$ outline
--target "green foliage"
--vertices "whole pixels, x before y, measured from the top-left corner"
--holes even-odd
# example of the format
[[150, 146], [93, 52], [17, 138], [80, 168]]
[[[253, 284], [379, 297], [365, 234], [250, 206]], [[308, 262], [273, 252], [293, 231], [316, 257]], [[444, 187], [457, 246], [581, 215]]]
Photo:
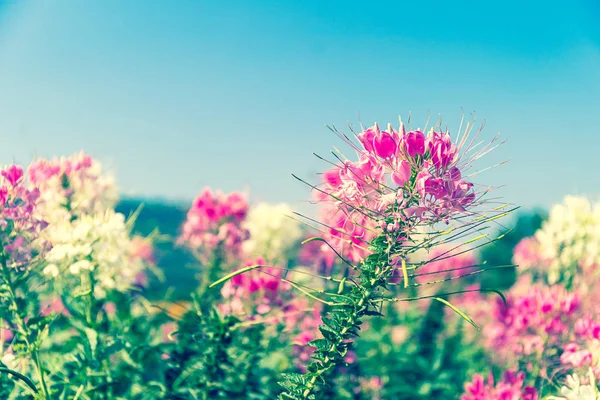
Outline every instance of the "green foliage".
[[[47, 353], [52, 357], [54, 374], [51, 378], [54, 395], [60, 398], [103, 399], [108, 398], [149, 399], [159, 398], [160, 389], [164, 384], [161, 356], [165, 350], [161, 338], [160, 326], [169, 319], [162, 313], [152, 314], [141, 308], [142, 298], [113, 291], [104, 299], [90, 299], [94, 302], [86, 309], [85, 304], [78, 304], [65, 298], [64, 302], [70, 315], [59, 318], [53, 326], [53, 342]], [[115, 304], [119, 306], [111, 310]]]
[[465, 334], [473, 334], [475, 329], [458, 318], [453, 322], [445, 317], [445, 305], [432, 300], [424, 316], [416, 303], [412, 303], [409, 308], [400, 313], [394, 307], [388, 307], [385, 319], [373, 319], [371, 327], [363, 336], [357, 346], [357, 356], [365, 375], [383, 377], [381, 398], [414, 400], [423, 399], [456, 399], [462, 391], [464, 382], [469, 379], [474, 372], [479, 372], [486, 362], [483, 351], [466, 338]]
[[276, 381], [279, 371], [274, 368], [264, 367], [268, 360], [266, 352], [268, 345], [264, 339], [264, 326], [260, 324], [242, 327], [239, 320], [232, 316], [222, 316], [215, 308], [207, 312], [191, 311], [183, 316], [176, 334], [177, 344], [169, 354], [168, 360], [167, 383], [168, 398], [177, 399], [267, 399], [272, 398], [277, 387]]
[[[328, 290], [323, 293], [310, 291], [311, 295], [325, 296], [325, 312], [317, 338], [309, 344], [314, 347], [312, 362], [305, 369], [292, 361], [294, 347], [284, 327], [225, 315], [217, 310], [221, 300], [218, 289], [213, 288], [186, 307], [188, 311], [178, 318], [145, 298], [164, 299], [169, 286], [179, 287], [173, 298], [184, 299], [199, 286], [195, 270], [185, 267], [197, 263], [190, 253], [174, 245], [172, 240], [158, 241], [157, 246], [158, 265], [167, 275], [166, 283], [153, 280], [145, 293], [109, 291], [100, 295], [91, 287], [77, 291], [41, 286], [40, 264], [31, 269], [31, 274], [13, 275], [11, 285], [0, 285], [1, 318], [14, 326], [20, 317], [25, 333], [11, 340], [11, 349], [26, 366], [16, 375], [5, 365], [0, 366], [0, 399], [63, 399], [102, 400], [125, 399], [141, 400], [164, 399], [274, 399], [332, 399], [337, 400], [458, 398], [465, 382], [476, 372], [483, 371], [487, 361], [483, 352], [471, 339], [475, 329], [459, 318], [448, 319], [452, 311], [443, 302], [432, 300], [425, 313], [414, 303], [400, 312], [397, 303], [388, 302], [398, 289], [410, 297], [418, 295], [413, 287], [403, 288], [402, 279], [393, 289], [387, 284], [393, 272], [389, 255], [407, 258], [406, 250], [393, 235], [382, 235], [371, 243], [372, 254], [356, 267], [351, 279], [327, 281]], [[150, 203], [145, 205], [136, 221], [134, 231], [146, 235], [156, 230], [174, 237], [185, 214], [180, 207]], [[489, 264], [507, 264], [506, 253], [536, 224], [534, 217], [530, 225], [518, 221], [517, 228], [499, 241], [504, 247], [483, 253]], [[61, 293], [68, 314], [41, 316], [38, 289], [48, 292], [52, 289]], [[125, 200], [118, 209], [127, 215], [138, 208], [137, 201]], [[381, 380], [381, 387], [371, 388], [365, 383], [372, 379]], [[49, 393], [44, 395], [37, 363]], [[435, 296], [451, 301], [441, 291]], [[494, 278], [487, 287], [499, 286]], [[175, 330], [168, 338], [167, 330]]]
[[347, 293], [331, 295], [333, 303], [329, 309], [327, 316], [322, 318], [323, 323], [319, 328], [323, 338], [309, 343], [316, 348], [312, 356], [314, 361], [307, 367], [307, 372], [303, 374], [285, 374], [285, 380], [281, 384], [285, 391], [280, 395], [279, 399], [316, 399], [314, 392], [318, 387], [328, 382], [323, 378], [338, 366], [344, 363], [344, 359], [350, 349], [355, 338], [359, 335], [364, 316], [379, 315], [379, 304], [375, 301], [381, 296], [382, 290], [387, 286], [387, 278], [392, 275], [393, 269], [389, 261], [390, 254], [403, 254], [403, 249], [397, 235], [382, 235], [373, 240], [370, 245], [372, 252], [361, 264], [357, 272], [356, 282]]

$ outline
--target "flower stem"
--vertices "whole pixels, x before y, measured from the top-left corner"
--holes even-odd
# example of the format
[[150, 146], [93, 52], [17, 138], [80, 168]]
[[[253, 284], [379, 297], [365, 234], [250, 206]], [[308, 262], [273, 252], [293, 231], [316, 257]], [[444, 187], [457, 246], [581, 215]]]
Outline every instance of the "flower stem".
[[343, 363], [347, 352], [358, 333], [363, 317], [375, 313], [374, 306], [371, 300], [378, 290], [384, 287], [387, 280], [394, 270], [390, 265], [383, 265], [378, 268], [372, 268], [372, 264], [364, 263], [360, 273], [359, 284], [354, 286], [345, 297], [335, 297], [340, 301], [330, 311], [327, 317], [323, 318], [323, 325], [319, 326], [324, 338], [310, 343], [315, 345], [316, 349], [314, 356], [315, 360], [308, 368], [308, 372], [304, 375], [305, 379], [300, 379], [297, 384], [294, 378], [283, 384], [287, 391], [279, 397], [285, 399], [299, 399], [303, 400], [313, 398], [313, 393], [319, 383], [324, 381], [324, 375], [338, 365]]
[[38, 345], [32, 337], [32, 333], [26, 324], [24, 319], [21, 315], [18, 305], [16, 293], [14, 289], [14, 284], [12, 279], [11, 272], [7, 266], [5, 260], [2, 260], [2, 269], [3, 275], [13, 311], [14, 318], [18, 333], [21, 335], [32, 358], [38, 379], [41, 386], [44, 399], [50, 399], [49, 391], [45, 381], [44, 373], [39, 356]]

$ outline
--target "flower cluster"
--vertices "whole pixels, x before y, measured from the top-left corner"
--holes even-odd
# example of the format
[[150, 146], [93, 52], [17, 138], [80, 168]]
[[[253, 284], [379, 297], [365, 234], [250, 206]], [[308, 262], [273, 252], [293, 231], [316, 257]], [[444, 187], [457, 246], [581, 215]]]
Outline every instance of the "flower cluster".
[[28, 176], [32, 186], [38, 187], [41, 194], [39, 210], [42, 216], [50, 222], [60, 221], [65, 218], [76, 217], [85, 214], [91, 214], [114, 208], [118, 199], [118, 194], [113, 176], [104, 174], [100, 163], [87, 154], [81, 152], [68, 157], [55, 158], [51, 160], [41, 159], [34, 162], [28, 170]]
[[[355, 162], [348, 160], [324, 173], [324, 185], [317, 195], [322, 204], [322, 219], [329, 227], [326, 238], [332, 246], [340, 251], [352, 262], [358, 262], [368, 254], [368, 243], [380, 232], [395, 232], [401, 225], [412, 226], [449, 220], [453, 212], [466, 212], [466, 207], [472, 205], [476, 199], [473, 184], [463, 180], [461, 172], [468, 166], [469, 161], [462, 160], [460, 146], [453, 144], [448, 133], [431, 130], [427, 136], [418, 129], [406, 133], [403, 124], [398, 132], [390, 126], [383, 132], [376, 124], [357, 135], [361, 147], [349, 142], [358, 153], [359, 160]], [[391, 220], [384, 219], [391, 216]]]
[[250, 320], [259, 319], [262, 324], [282, 326], [287, 336], [291, 338], [291, 342], [294, 346], [293, 350], [297, 367], [304, 370], [304, 364], [309, 360], [313, 350], [308, 343], [318, 337], [318, 325], [320, 321], [320, 307], [310, 303], [305, 297], [297, 297], [292, 289], [291, 285], [281, 280], [284, 270], [279, 268], [265, 267], [265, 259], [259, 258], [246, 263], [246, 267], [255, 266], [262, 267], [240, 274], [236, 275], [226, 282], [221, 291], [224, 301], [219, 308], [225, 314], [232, 314], [238, 317], [245, 317]]
[[570, 332], [570, 327], [576, 319], [580, 304], [580, 296], [576, 293], [569, 292], [559, 285], [547, 286], [540, 284], [534, 284], [523, 293], [519, 294], [508, 293], [507, 298], [507, 306], [499, 299], [493, 309], [494, 320], [485, 326], [484, 331], [486, 346], [494, 351], [500, 358], [510, 361], [516, 356], [523, 360], [528, 356], [540, 356], [548, 349], [555, 349], [561, 345]]
[[291, 250], [298, 242], [302, 234], [298, 222], [289, 217], [292, 213], [291, 207], [286, 204], [278, 204], [260, 203], [251, 208], [242, 226], [249, 232], [249, 239], [244, 242], [243, 248], [246, 255], [252, 257], [264, 257], [267, 261], [280, 262], [286, 260]]
[[220, 192], [213, 193], [208, 187], [195, 199], [187, 214], [187, 218], [183, 226], [179, 242], [191, 248], [209, 252], [222, 245], [228, 254], [238, 254], [241, 250], [241, 244], [248, 236], [248, 232], [241, 226], [248, 212], [248, 205], [246, 197], [240, 193], [233, 193], [226, 195]]
[[46, 248], [48, 244], [39, 240], [40, 231], [46, 227], [47, 223], [38, 216], [38, 207], [40, 194], [38, 190], [27, 188], [22, 167], [15, 165], [10, 165], [0, 171], [0, 246], [2, 246], [3, 260], [7, 267], [20, 269], [26, 267], [37, 252]]
[[598, 376], [600, 376], [600, 323], [590, 316], [585, 316], [575, 321], [574, 328], [571, 338], [567, 343], [563, 345], [562, 352], [560, 359], [561, 363], [574, 369], [578, 369], [591, 367], [590, 370]]
[[600, 263], [600, 204], [593, 204], [587, 199], [583, 197], [567, 196], [562, 204], [555, 205], [550, 212], [548, 220], [544, 222], [542, 228], [536, 232], [535, 236], [539, 244], [540, 254], [542, 258], [549, 261], [547, 266], [545, 265], [548, 282], [552, 284], [558, 282], [569, 282], [574, 279], [580, 278], [578, 272], [587, 272], [591, 269], [595, 270]]
[[[224, 302], [221, 306], [221, 310], [225, 313], [238, 315], [263, 316], [270, 312], [274, 308], [280, 309], [284, 303], [282, 293], [290, 290], [292, 288], [281, 280], [284, 270], [265, 267], [236, 275], [230, 280], [226, 282], [221, 291]], [[246, 263], [245, 267], [254, 266], [265, 266], [265, 260], [260, 258]]]
[[[314, 187], [316, 199], [321, 204], [321, 224], [327, 227], [322, 238], [351, 268], [353, 286], [338, 288], [338, 295], [331, 295], [331, 308], [319, 326], [324, 338], [311, 341], [311, 345], [316, 348], [312, 361], [304, 375], [290, 374], [282, 385], [286, 389], [280, 399], [312, 399], [313, 391], [324, 381], [324, 374], [345, 361], [365, 317], [379, 313], [381, 300], [392, 300], [381, 294], [388, 285], [398, 278], [400, 268], [406, 289], [410, 284], [406, 263], [408, 257], [421, 249], [426, 249], [451, 241], [453, 237], [441, 237], [447, 232], [454, 232], [471, 224], [470, 216], [485, 214], [486, 210], [469, 210], [482, 204], [475, 192], [473, 184], [463, 179], [463, 175], [481, 155], [490, 150], [490, 145], [484, 145], [475, 152], [472, 147], [476, 136], [468, 140], [472, 127], [468, 124], [461, 139], [455, 145], [447, 131], [431, 129], [427, 135], [419, 130], [405, 131], [403, 123], [397, 131], [389, 124], [387, 130], [381, 130], [377, 124], [357, 134], [359, 144], [355, 144], [345, 134], [337, 133], [357, 154], [357, 162], [337, 156], [340, 162], [323, 174], [324, 184]], [[435, 228], [444, 223], [451, 226], [441, 231]]]
[[54, 245], [45, 258], [49, 263], [43, 271], [47, 275], [59, 279], [67, 278], [63, 273], [68, 271], [68, 275], [81, 276], [85, 277], [93, 271], [96, 282], [96, 289], [100, 291], [107, 289], [127, 290], [134, 284], [138, 275], [144, 269], [144, 263], [140, 258], [132, 257], [132, 250], [133, 244], [130, 237], [130, 233], [123, 215], [107, 209], [104, 213], [85, 214], [71, 222], [55, 223], [53, 227], [45, 232], [47, 239]]
[[481, 374], [474, 375], [472, 382], [465, 383], [465, 393], [461, 396], [461, 400], [538, 400], [538, 395], [537, 390], [533, 387], [529, 386], [525, 386], [525, 374], [522, 372], [505, 371], [503, 378], [499, 382], [495, 382], [493, 375], [489, 375], [487, 382]]

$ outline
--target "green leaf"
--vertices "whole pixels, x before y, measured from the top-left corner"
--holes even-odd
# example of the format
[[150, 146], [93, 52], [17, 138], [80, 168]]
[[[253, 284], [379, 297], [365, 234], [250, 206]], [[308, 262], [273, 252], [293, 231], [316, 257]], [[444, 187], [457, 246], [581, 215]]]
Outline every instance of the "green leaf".
[[85, 328], [85, 333], [87, 337], [92, 355], [95, 355], [96, 350], [98, 343], [98, 333], [94, 330], [90, 328]]
[[326, 325], [322, 325], [318, 327], [320, 328], [319, 329], [323, 335], [326, 339], [332, 342], [336, 342], [338, 335], [339, 334], [327, 326]]
[[319, 351], [330, 350], [328, 349], [332, 346], [328, 340], [324, 339], [316, 339], [309, 342], [308, 345], [314, 347]]
[[6, 373], [14, 376], [25, 383], [35, 394], [39, 393], [34, 383], [26, 376], [18, 372], [5, 367], [0, 367], [0, 373]]
[[468, 316], [462, 311], [452, 304], [446, 300], [438, 297], [434, 297], [434, 299], [449, 307], [464, 319], [477, 329], [479, 329], [478, 325]]
[[212, 288], [220, 284], [225, 282], [238, 275], [249, 271], [255, 269], [262, 267], [261, 265], [255, 265], [253, 266], [249, 266], [230, 273], [209, 285], [209, 288]]

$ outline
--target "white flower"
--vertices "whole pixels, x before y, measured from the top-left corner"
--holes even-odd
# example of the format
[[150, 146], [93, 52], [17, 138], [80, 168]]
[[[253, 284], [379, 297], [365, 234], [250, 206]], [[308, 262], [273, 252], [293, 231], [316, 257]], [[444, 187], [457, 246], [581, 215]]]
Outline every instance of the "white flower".
[[597, 387], [595, 381], [595, 377], [591, 368], [589, 368], [588, 375], [589, 383], [586, 385], [582, 385], [580, 377], [574, 374], [567, 377], [565, 386], [561, 387], [560, 394], [565, 397], [551, 396], [546, 399], [549, 400], [600, 400], [600, 392]]
[[243, 249], [249, 256], [256, 257], [263, 257], [269, 261], [284, 261], [295, 244], [299, 241], [302, 236], [302, 231], [299, 226], [298, 222], [289, 217], [293, 212], [292, 208], [286, 204], [276, 204], [260, 203], [250, 209], [244, 224], [244, 228], [248, 230], [250, 234], [249, 240], [245, 241], [243, 245]]
[[48, 264], [42, 271], [44, 275], [47, 275], [55, 278], [56, 277], [59, 275], [59, 270], [57, 265], [55, 264]]
[[551, 210], [548, 219], [534, 235], [539, 243], [540, 255], [549, 262], [547, 273], [549, 282], [554, 284], [565, 274], [573, 276], [579, 267], [587, 267], [600, 264], [600, 203], [593, 204], [587, 199], [583, 197], [567, 196], [562, 204], [555, 205]]
[[89, 271], [93, 269], [93, 265], [90, 261], [86, 260], [79, 260], [72, 264], [69, 268], [70, 272], [74, 274], [78, 274], [83, 270], [87, 270]]
[[99, 288], [125, 290], [133, 284], [137, 275], [143, 270], [144, 266], [142, 259], [132, 257], [133, 243], [124, 216], [112, 210], [102, 212], [89, 215], [85, 214], [72, 221], [68, 218], [50, 224], [42, 233], [43, 237], [53, 245], [46, 258], [50, 263], [43, 272], [60, 280], [59, 271], [67, 271], [74, 275], [79, 275], [86, 271], [93, 271]]

